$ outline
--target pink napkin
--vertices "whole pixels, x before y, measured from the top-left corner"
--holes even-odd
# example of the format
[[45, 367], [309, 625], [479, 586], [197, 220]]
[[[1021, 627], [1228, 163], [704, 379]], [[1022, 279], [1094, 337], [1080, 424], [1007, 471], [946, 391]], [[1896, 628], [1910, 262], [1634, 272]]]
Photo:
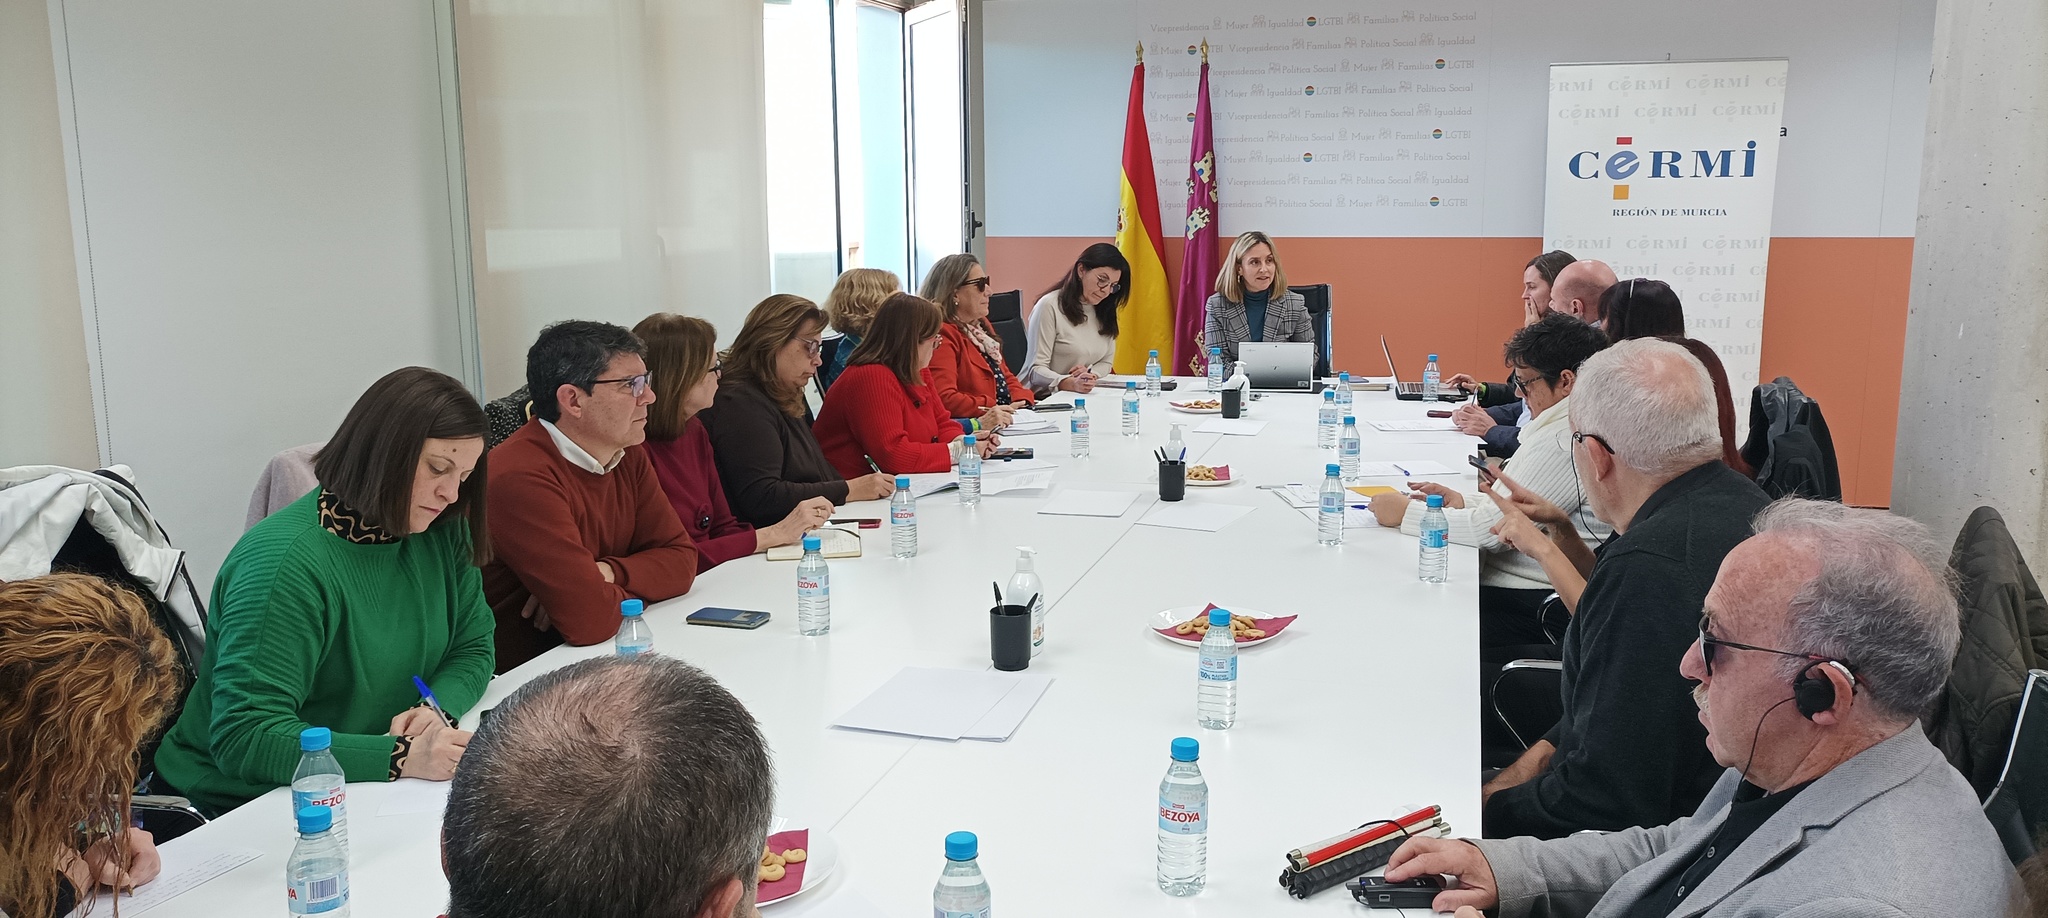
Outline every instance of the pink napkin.
[[1216, 475], [1215, 480], [1219, 482], [1230, 480], [1230, 471], [1229, 466], [1225, 465], [1211, 467]]
[[[1291, 624], [1298, 616], [1279, 617], [1254, 619], [1254, 627], [1264, 631], [1266, 637], [1274, 636]], [[1171, 626], [1154, 629], [1159, 633], [1169, 638], [1186, 643], [1200, 643], [1194, 634], [1183, 635], [1176, 632]], [[1209, 612], [1218, 608], [1213, 603], [1207, 605], [1200, 614], [1206, 616]], [[1242, 643], [1252, 639], [1240, 634], [1236, 636], [1237, 642]]]
[[[758, 904], [764, 904], [793, 895], [801, 890], [804, 871], [809, 862], [807, 858], [804, 862], [785, 864], [785, 877], [779, 881], [759, 883], [756, 900]], [[798, 829], [775, 834], [768, 837], [765, 844], [772, 852], [779, 855], [789, 849], [800, 848], [809, 853], [808, 829]]]

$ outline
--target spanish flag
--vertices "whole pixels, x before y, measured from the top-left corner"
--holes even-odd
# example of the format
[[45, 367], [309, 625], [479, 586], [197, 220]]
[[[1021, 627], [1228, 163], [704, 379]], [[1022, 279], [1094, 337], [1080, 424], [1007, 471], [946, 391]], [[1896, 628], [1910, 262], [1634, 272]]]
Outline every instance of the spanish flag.
[[1142, 374], [1150, 350], [1159, 349], [1161, 363], [1170, 374], [1174, 365], [1172, 292], [1164, 269], [1157, 188], [1144, 112], [1144, 78], [1143, 49], [1140, 43], [1131, 85], [1123, 147], [1120, 198], [1115, 244], [1131, 266], [1130, 276], [1123, 280], [1130, 294], [1118, 317], [1119, 331], [1113, 367], [1118, 374]]

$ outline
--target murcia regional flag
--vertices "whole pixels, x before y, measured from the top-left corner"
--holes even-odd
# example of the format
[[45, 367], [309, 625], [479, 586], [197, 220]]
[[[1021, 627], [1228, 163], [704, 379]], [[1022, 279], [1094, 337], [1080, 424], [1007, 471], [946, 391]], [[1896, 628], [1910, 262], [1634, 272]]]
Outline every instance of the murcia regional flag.
[[1130, 293], [1118, 318], [1119, 330], [1113, 368], [1119, 374], [1142, 374], [1150, 350], [1159, 349], [1162, 365], [1170, 375], [1175, 364], [1172, 350], [1174, 317], [1170, 289], [1163, 265], [1159, 207], [1147, 125], [1144, 116], [1144, 66], [1141, 45], [1131, 84], [1123, 148], [1118, 223], [1114, 243], [1131, 265], [1130, 275], [1123, 280]]

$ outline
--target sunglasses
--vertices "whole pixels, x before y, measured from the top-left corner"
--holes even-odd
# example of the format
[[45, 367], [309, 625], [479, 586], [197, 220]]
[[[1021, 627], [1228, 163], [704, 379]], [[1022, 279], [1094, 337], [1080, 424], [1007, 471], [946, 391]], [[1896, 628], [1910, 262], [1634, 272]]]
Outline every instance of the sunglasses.
[[987, 276], [964, 281], [958, 285], [959, 289], [971, 286], [982, 292], [986, 292], [991, 282], [991, 278]]
[[632, 377], [608, 379], [597, 379], [592, 381], [592, 388], [599, 384], [621, 383], [626, 384], [633, 398], [637, 399], [643, 396], [649, 387], [650, 374], [643, 373]]
[[1709, 621], [1705, 615], [1700, 619], [1698, 640], [1701, 647], [1703, 666], [1706, 675], [1711, 678], [1718, 648], [1725, 648], [1768, 653], [1803, 659], [1820, 660], [1825, 659], [1816, 655], [1797, 653], [1728, 641], [1713, 637], [1708, 631]]

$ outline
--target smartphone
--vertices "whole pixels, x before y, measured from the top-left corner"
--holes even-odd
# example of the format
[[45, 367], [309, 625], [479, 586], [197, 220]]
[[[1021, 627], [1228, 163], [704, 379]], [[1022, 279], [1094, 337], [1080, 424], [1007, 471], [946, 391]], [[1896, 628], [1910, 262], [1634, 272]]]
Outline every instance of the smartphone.
[[1178, 384], [1177, 380], [1163, 380], [1160, 385], [1160, 391], [1176, 391]]
[[770, 613], [762, 611], [755, 611], [716, 607], [705, 607], [685, 617], [688, 624], [745, 629], [752, 630], [760, 627], [770, 620]]
[[1431, 418], [1443, 419], [1452, 417], [1454, 412], [1447, 410], [1429, 410], [1426, 415]]
[[1356, 900], [1370, 908], [1410, 908], [1427, 909], [1431, 907], [1437, 894], [1443, 891], [1443, 881], [1439, 876], [1429, 875], [1398, 883], [1390, 883], [1381, 877], [1363, 876], [1346, 883]]
[[1054, 412], [1069, 411], [1073, 410], [1073, 405], [1070, 403], [1042, 403], [1029, 406], [1032, 410], [1038, 412]]
[[1030, 459], [1035, 457], [1035, 449], [1028, 447], [999, 447], [990, 454], [990, 460], [1005, 461], [1015, 459]]
[[1467, 457], [1468, 463], [1477, 469], [1480, 482], [1484, 484], [1490, 482], [1496, 474], [1495, 470], [1482, 455], [1475, 454]]
[[880, 518], [832, 518], [827, 522], [831, 525], [857, 524], [858, 529], [879, 529], [882, 522]]

